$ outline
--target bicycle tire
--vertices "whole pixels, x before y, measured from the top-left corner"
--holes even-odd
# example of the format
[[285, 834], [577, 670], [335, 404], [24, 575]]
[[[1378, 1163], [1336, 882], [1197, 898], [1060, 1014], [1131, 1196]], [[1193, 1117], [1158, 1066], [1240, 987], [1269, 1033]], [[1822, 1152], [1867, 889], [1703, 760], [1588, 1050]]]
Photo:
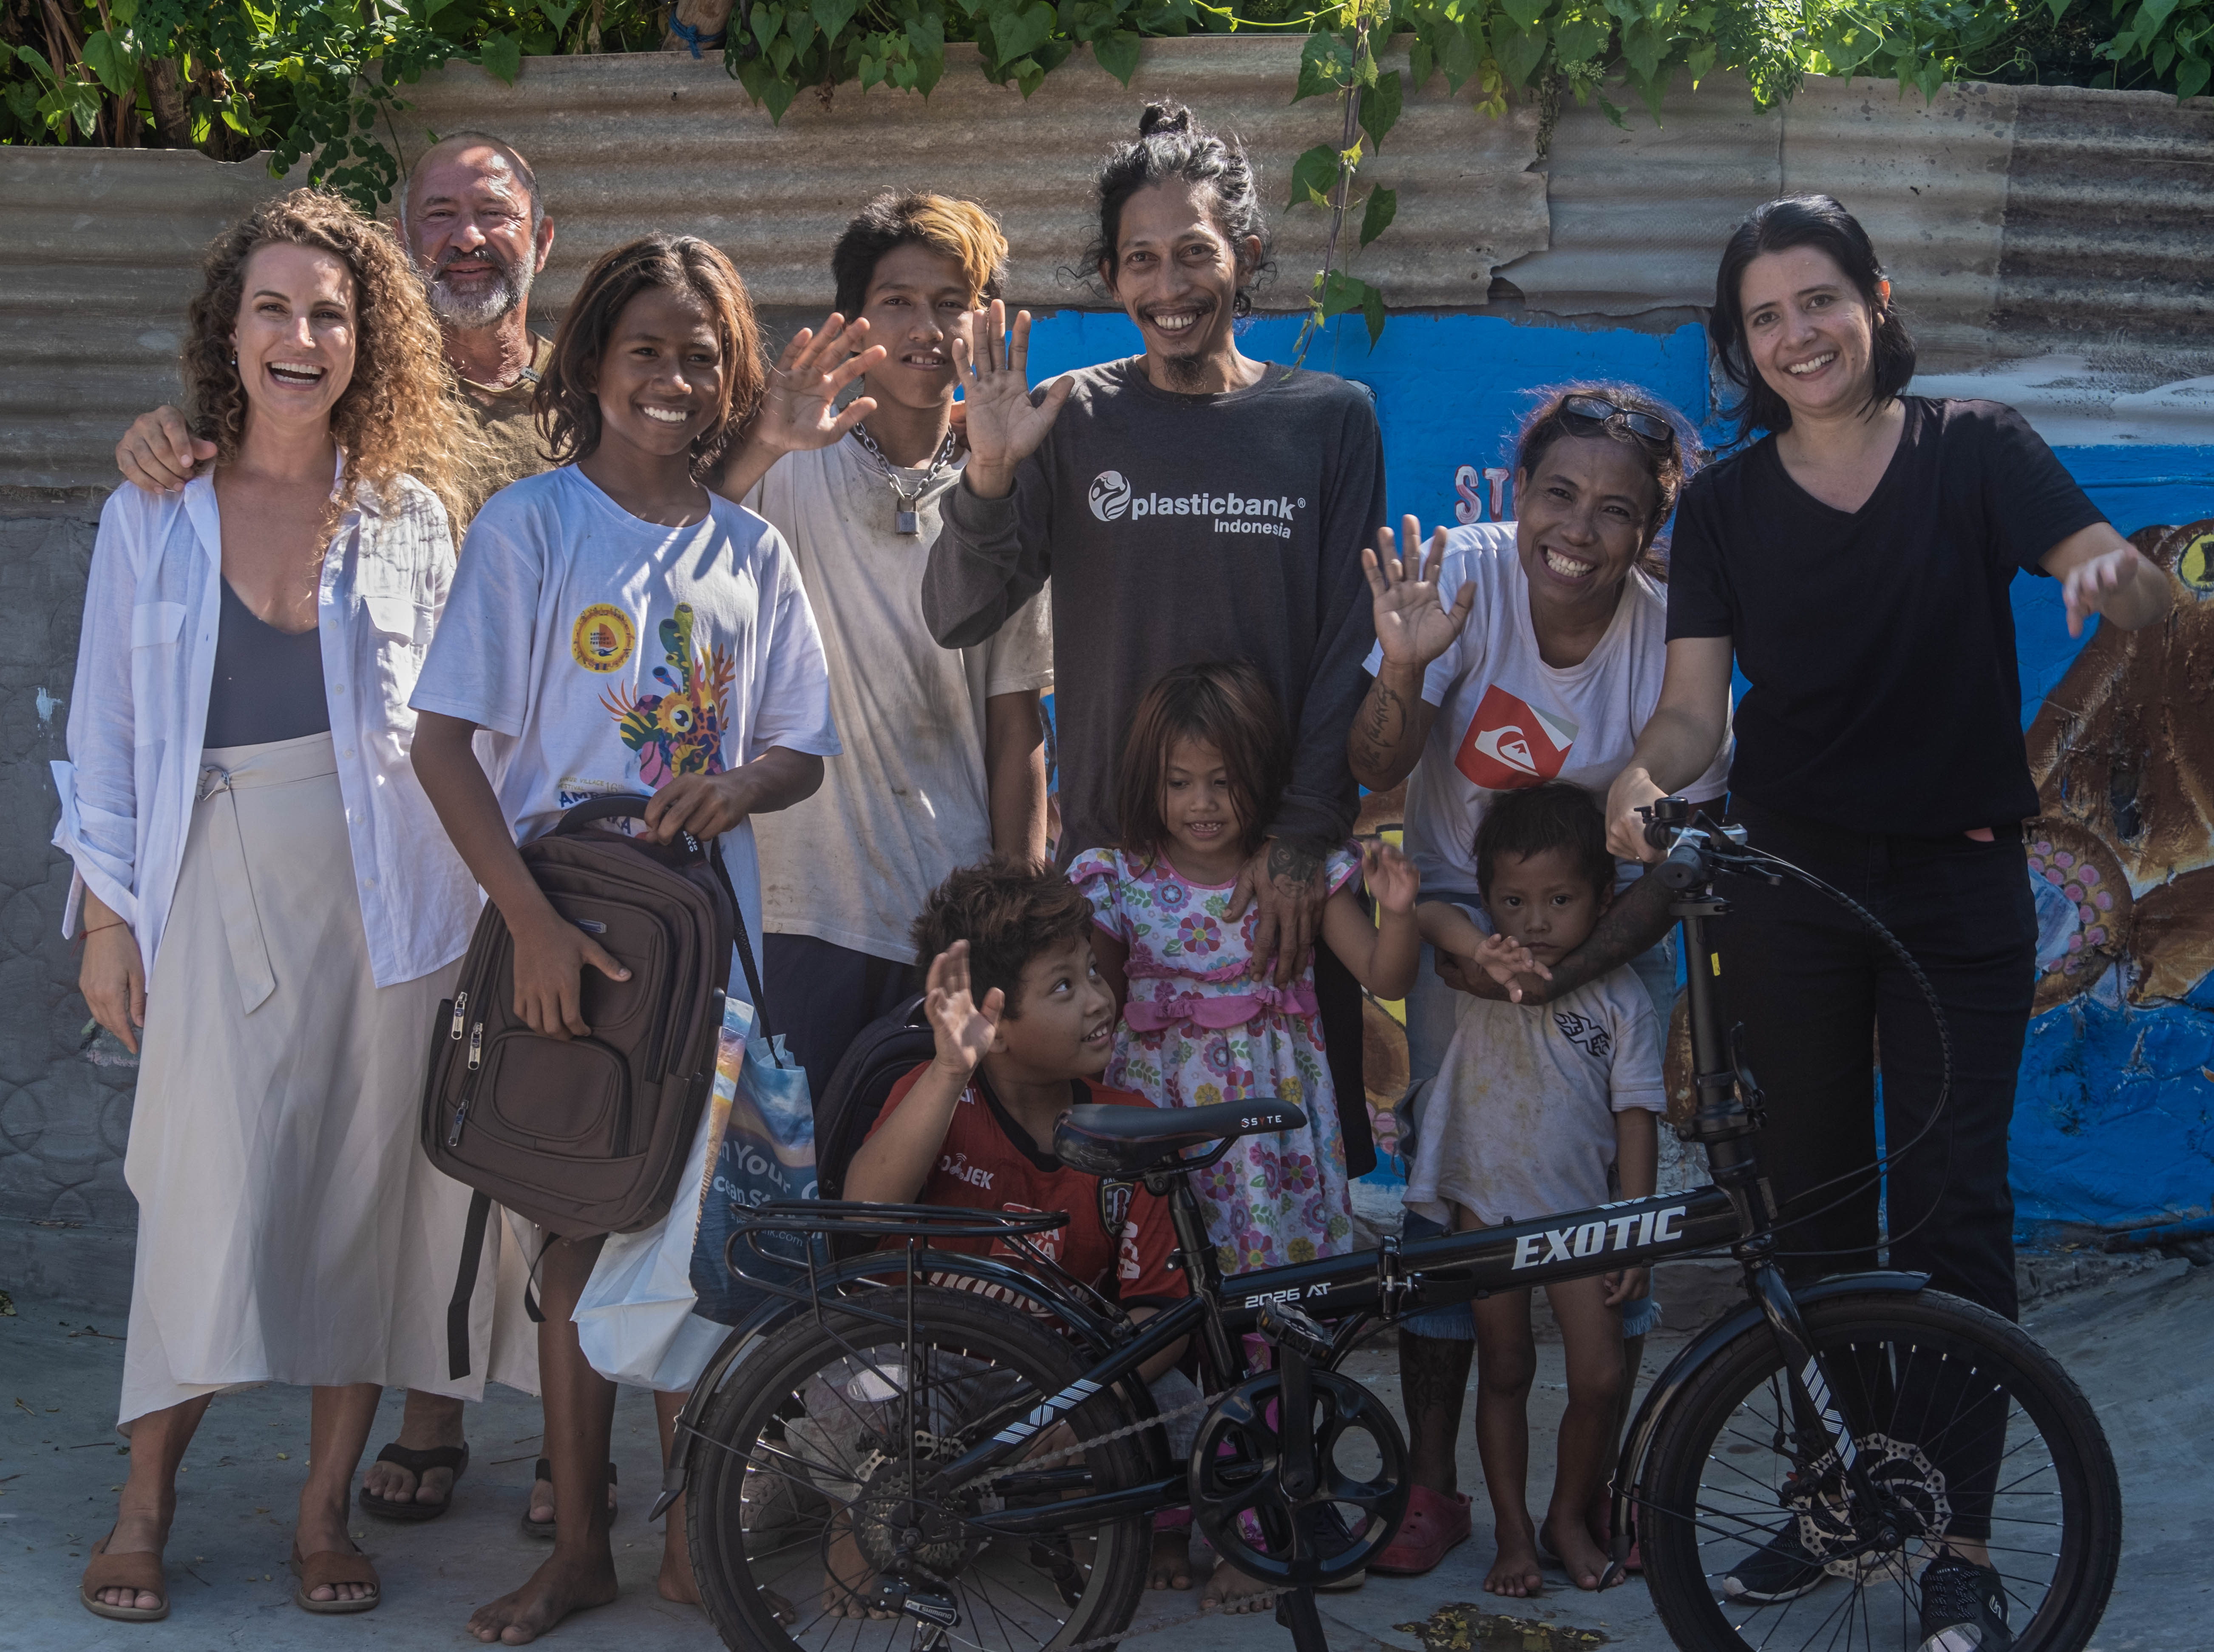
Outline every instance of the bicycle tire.
[[[2058, 1362], [2017, 1326], [1972, 1303], [1941, 1293], [1844, 1296], [1807, 1306], [1803, 1321], [1833, 1379], [1847, 1370], [1888, 1403], [1859, 1449], [1872, 1471], [1893, 1478], [1902, 1506], [1929, 1512], [1941, 1536], [1955, 1494], [1968, 1508], [1987, 1508], [1989, 1553], [2005, 1581], [2015, 1652], [2082, 1652], [2097, 1627], [2113, 1582], [2121, 1543], [2121, 1492], [2110, 1451], [2090, 1404]], [[1826, 1527], [1802, 1525], [1778, 1482], [1765, 1525], [1751, 1514], [1764, 1502], [1762, 1468], [1790, 1468], [1779, 1353], [1764, 1323], [1738, 1336], [1696, 1370], [1661, 1425], [1640, 1479], [1637, 1523], [1647, 1583], [1673, 1643], [1689, 1652], [1782, 1652], [1805, 1645], [1844, 1652], [1885, 1652], [1919, 1645], [1913, 1563], [1932, 1546], [1925, 1542], [1893, 1559], [1856, 1558], [1842, 1541], [1829, 1576], [1798, 1598], [1765, 1605], [1716, 1599], [1722, 1574], [1786, 1527], [1820, 1545]], [[1969, 1423], [1949, 1447], [1943, 1441], [1974, 1405], [2005, 1401], [1997, 1458], [1979, 1459], [1970, 1441], [1996, 1416]], [[1950, 1453], [1957, 1469], [1961, 1447], [1994, 1470], [1988, 1492], [1947, 1478], [1936, 1459]], [[1947, 1386], [1962, 1397], [1942, 1424], [1930, 1422]], [[1817, 1506], [1841, 1524], [1851, 1518], [1845, 1502]], [[2047, 1529], [2058, 1510], [2057, 1548]]]
[[[957, 1373], [934, 1390], [927, 1377], [915, 1397], [929, 1422], [940, 1423], [964, 1386], [988, 1395], [991, 1409], [1044, 1398], [1084, 1372], [1078, 1349], [1033, 1316], [964, 1291], [921, 1287], [914, 1293], [915, 1344], [896, 1367], [882, 1350], [899, 1349], [905, 1333], [825, 1305], [776, 1331], [733, 1372], [691, 1445], [687, 1536], [705, 1612], [726, 1646], [749, 1652], [820, 1652], [834, 1641], [840, 1652], [907, 1652], [917, 1626], [914, 1619], [829, 1617], [829, 1594], [852, 1563], [832, 1561], [838, 1525], [873, 1538], [871, 1480], [853, 1482], [852, 1496], [839, 1496], [854, 1466], [829, 1441], [831, 1429], [875, 1424], [862, 1415], [872, 1407], [897, 1409], [890, 1389], [914, 1368]], [[1151, 1544], [1151, 1518], [1139, 1514], [1064, 1535], [1065, 1548], [1015, 1538], [992, 1539], [973, 1559], [933, 1575], [921, 1587], [943, 1589], [964, 1613], [955, 1643], [994, 1652], [1059, 1652], [1121, 1633], [1143, 1599]], [[1091, 1447], [1080, 1460], [1099, 1491], [1149, 1478], [1144, 1436], [1133, 1435]], [[1104, 1390], [1066, 1416], [1079, 1440], [1110, 1433], [1134, 1420], [1112, 1390]], [[887, 1288], [871, 1306], [904, 1318], [905, 1293]], [[1016, 1582], [995, 1596], [984, 1575], [994, 1564]], [[976, 1440], [941, 1427], [932, 1437], [971, 1446]], [[787, 1527], [773, 1526], [786, 1512], [769, 1507], [782, 1496], [793, 1505]], [[889, 1434], [906, 1425], [872, 1412]], [[821, 1559], [810, 1581], [810, 1545]], [[966, 1368], [988, 1360], [989, 1374]], [[1083, 1585], [1072, 1601], [1072, 1575]]]

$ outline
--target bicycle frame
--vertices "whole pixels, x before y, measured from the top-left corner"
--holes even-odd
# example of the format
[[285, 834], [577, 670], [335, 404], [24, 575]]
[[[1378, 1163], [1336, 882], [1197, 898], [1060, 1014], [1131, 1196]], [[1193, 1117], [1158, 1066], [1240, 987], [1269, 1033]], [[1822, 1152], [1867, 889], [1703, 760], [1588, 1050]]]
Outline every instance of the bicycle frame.
[[[1047, 1398], [982, 1422], [988, 1436], [933, 1472], [916, 1495], [939, 1497], [987, 1478], [999, 1493], [1054, 1492], [1055, 1498], [1034, 1506], [977, 1509], [963, 1520], [981, 1533], [1040, 1533], [1143, 1513], [1190, 1501], [1183, 1465], [1144, 1484], [1086, 1495], [1089, 1472], [1078, 1467], [1024, 1471], [1036, 1437], [1105, 1388], [1139, 1389], [1138, 1367], [1187, 1337], [1199, 1337], [1214, 1367], [1233, 1381], [1246, 1374], [1239, 1340], [1271, 1304], [1292, 1304], [1340, 1322], [1325, 1364], [1335, 1367], [1372, 1322], [1488, 1295], [1725, 1248], [1743, 1265], [1750, 1306], [1697, 1340], [1654, 1387], [1630, 1431], [1615, 1478], [1614, 1563], [1618, 1570], [1631, 1540], [1632, 1496], [1643, 1453], [1687, 1372], [1749, 1324], [1764, 1319], [1784, 1355], [1800, 1462], [1816, 1465], [1832, 1456], [1860, 1494], [1875, 1496], [1853, 1441], [1871, 1430], [1850, 1386], [1828, 1382], [1775, 1256], [1777, 1213], [1757, 1153], [1761, 1096], [1722, 1031], [1716, 982], [1721, 965], [1706, 937], [1706, 922], [1728, 909], [1711, 888], [1713, 867], [1730, 863], [1732, 838], [1696, 825], [1681, 799], [1663, 799], [1653, 818], [1677, 834], [1669, 860], [1654, 872], [1679, 893], [1670, 909], [1683, 933], [1697, 1103], [1683, 1138], [1705, 1145], [1715, 1183], [1688, 1192], [1626, 1200], [1513, 1225], [1458, 1233], [1224, 1278], [1188, 1178], [1220, 1153], [1147, 1172], [1146, 1185], [1167, 1199], [1190, 1295], [1127, 1331], [1080, 1376]], [[680, 1421], [679, 1438], [697, 1431], [683, 1425], [754, 1340], [805, 1308], [811, 1294], [776, 1287], [787, 1301], [733, 1336]], [[1874, 1273], [1825, 1281], [1804, 1293], [1808, 1300], [1846, 1289], [1919, 1290], [1923, 1276]], [[758, 1210], [742, 1227], [781, 1232], [808, 1224], [797, 1206]], [[823, 1283], [849, 1284], [897, 1260], [892, 1254], [836, 1268]], [[920, 1252], [957, 1271], [1006, 1272], [1006, 1265], [973, 1256]], [[1071, 1319], [1097, 1350], [1104, 1328], [1080, 1303], [1067, 1303]], [[1030, 1280], [1028, 1294], [1044, 1303], [1065, 1294], [1049, 1281]], [[682, 1487], [682, 1470], [672, 1460], [663, 1502]], [[898, 1316], [859, 1312], [893, 1325]]]

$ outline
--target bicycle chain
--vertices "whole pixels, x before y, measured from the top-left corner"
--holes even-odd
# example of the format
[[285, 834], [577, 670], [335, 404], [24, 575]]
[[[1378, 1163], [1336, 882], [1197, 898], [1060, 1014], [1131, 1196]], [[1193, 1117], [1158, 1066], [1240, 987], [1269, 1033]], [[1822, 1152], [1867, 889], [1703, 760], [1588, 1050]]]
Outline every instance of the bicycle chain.
[[[1142, 1420], [1051, 1452], [1020, 1459], [1019, 1464], [998, 1465], [951, 1490], [954, 1496], [986, 1484], [1018, 1467], [1025, 1472], [1081, 1454], [1091, 1447], [1140, 1433], [1188, 1414], [1209, 1410], [1232, 1390], [1223, 1390]], [[1065, 1652], [1076, 1652], [1076, 1649], [1067, 1649]]]

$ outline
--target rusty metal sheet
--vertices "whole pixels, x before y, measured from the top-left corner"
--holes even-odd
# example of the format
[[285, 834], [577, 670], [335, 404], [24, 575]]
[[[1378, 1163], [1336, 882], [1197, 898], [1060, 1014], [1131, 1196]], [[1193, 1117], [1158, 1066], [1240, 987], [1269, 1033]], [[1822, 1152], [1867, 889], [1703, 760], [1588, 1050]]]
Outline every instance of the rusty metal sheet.
[[1641, 103], [1624, 112], [1624, 126], [1616, 126], [1596, 104], [1563, 102], [1545, 159], [1552, 230], [1550, 246], [1502, 271], [1531, 309], [1562, 315], [1623, 315], [1665, 308], [1704, 308], [1711, 300], [1717, 251], [1730, 231], [1750, 209], [1781, 192], [1782, 117], [1758, 110], [1741, 77], [1718, 75], [1692, 91], [1684, 83], [1671, 92], [1658, 125]]
[[[475, 125], [498, 132], [529, 156], [559, 225], [563, 254], [546, 278], [550, 297], [566, 301], [590, 256], [651, 229], [683, 229], [715, 239], [734, 255], [758, 302], [782, 305], [821, 305], [829, 297], [829, 248], [842, 224], [867, 198], [887, 187], [927, 187], [983, 201], [1000, 217], [1012, 242], [1011, 297], [1035, 307], [1098, 304], [1075, 266], [1092, 229], [1096, 167], [1111, 143], [1133, 134], [1143, 103], [1164, 97], [1188, 103], [1206, 125], [1241, 137], [1261, 169], [1264, 198], [1274, 216], [1280, 278], [1256, 296], [1262, 308], [1298, 309], [1321, 255], [1325, 218], [1311, 205], [1284, 214], [1292, 162], [1309, 146], [1338, 140], [1341, 116], [1333, 100], [1287, 101], [1297, 75], [1300, 40], [1213, 38], [1149, 42], [1128, 90], [1079, 53], [1027, 100], [976, 73], [973, 47], [949, 48], [947, 76], [927, 99], [884, 89], [801, 96], [776, 126], [715, 64], [648, 53], [530, 58], [511, 88], [460, 65], [417, 88], [400, 134], [410, 156], [424, 133]], [[1441, 76], [1407, 98], [1400, 123], [1363, 177], [1398, 190], [1400, 210], [1390, 234], [1360, 258], [1356, 270], [1404, 308], [1462, 308], [1482, 302], [1493, 267], [1546, 242], [1544, 179], [1535, 172], [1537, 113], [1525, 107], [1494, 120], [1446, 94]]]

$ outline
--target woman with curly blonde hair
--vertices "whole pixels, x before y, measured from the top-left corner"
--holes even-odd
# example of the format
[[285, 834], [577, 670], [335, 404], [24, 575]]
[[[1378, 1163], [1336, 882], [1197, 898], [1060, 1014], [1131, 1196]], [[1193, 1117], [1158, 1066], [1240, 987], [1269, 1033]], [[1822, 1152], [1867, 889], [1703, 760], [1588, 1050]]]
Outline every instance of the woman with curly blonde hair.
[[[132, 1050], [145, 1046], [125, 1168], [141, 1218], [120, 1411], [133, 1447], [115, 1528], [95, 1548], [80, 1599], [97, 1616], [147, 1621], [168, 1612], [162, 1563], [180, 1457], [217, 1389], [263, 1380], [314, 1386], [312, 1435], [291, 1560], [304, 1610], [358, 1612], [377, 1604], [377, 1576], [344, 1529], [351, 1479], [384, 1385], [475, 1396], [482, 1386], [447, 1380], [439, 1277], [458, 1252], [468, 1193], [431, 1170], [414, 1143], [413, 1104], [437, 1001], [449, 988], [478, 908], [472, 881], [413, 775], [410, 695], [453, 574], [451, 438], [437, 333], [407, 257], [388, 234], [333, 196], [299, 190], [264, 203], [211, 245], [182, 360], [189, 408], [217, 458], [176, 495], [119, 488], [105, 506], [89, 577], [56, 839], [76, 867], [66, 929], [84, 934], [81, 987], [97, 1019]], [[475, 1341], [488, 1340], [489, 1298], [477, 1305]]]

